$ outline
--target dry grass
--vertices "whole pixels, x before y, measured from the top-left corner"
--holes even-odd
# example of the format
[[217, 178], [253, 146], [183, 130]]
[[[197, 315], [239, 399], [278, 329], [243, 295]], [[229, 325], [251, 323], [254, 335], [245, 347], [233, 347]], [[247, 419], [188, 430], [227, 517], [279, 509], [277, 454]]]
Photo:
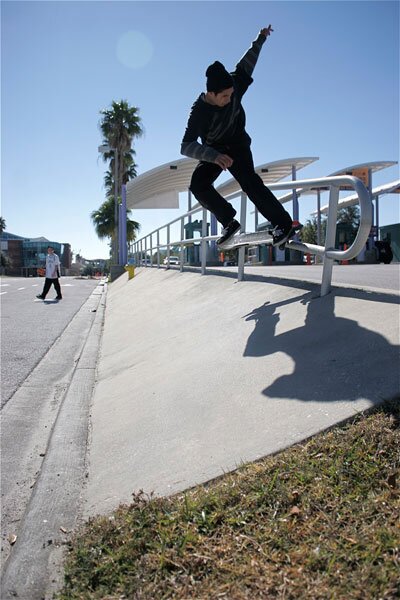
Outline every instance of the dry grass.
[[313, 599], [392, 599], [400, 597], [400, 495], [399, 490], [400, 406], [397, 400], [287, 450], [279, 454], [248, 465], [209, 484], [167, 499], [147, 498], [143, 494], [135, 495], [131, 507], [123, 506], [110, 518], [99, 518], [89, 521], [72, 542], [66, 567], [65, 586], [59, 600], [86, 599], [120, 600], [124, 598], [140, 600], [183, 599]]

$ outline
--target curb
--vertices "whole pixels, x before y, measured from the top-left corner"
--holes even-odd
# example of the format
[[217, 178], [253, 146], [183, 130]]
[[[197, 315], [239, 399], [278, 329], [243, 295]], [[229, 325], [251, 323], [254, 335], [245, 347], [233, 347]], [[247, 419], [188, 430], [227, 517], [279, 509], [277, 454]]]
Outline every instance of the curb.
[[41, 600], [51, 597], [61, 580], [60, 563], [62, 552], [60, 548], [66, 543], [66, 536], [77, 524], [80, 504], [85, 475], [89, 412], [95, 380], [100, 341], [103, 327], [105, 308], [105, 288], [99, 293], [99, 285], [71, 322], [75, 320], [90, 303], [94, 306], [90, 312], [96, 312], [79, 357], [75, 365], [66, 391], [62, 400], [49, 437], [42, 465], [25, 510], [18, 532], [18, 538], [4, 567], [2, 578], [1, 596], [4, 600], [17, 597], [32, 600]]

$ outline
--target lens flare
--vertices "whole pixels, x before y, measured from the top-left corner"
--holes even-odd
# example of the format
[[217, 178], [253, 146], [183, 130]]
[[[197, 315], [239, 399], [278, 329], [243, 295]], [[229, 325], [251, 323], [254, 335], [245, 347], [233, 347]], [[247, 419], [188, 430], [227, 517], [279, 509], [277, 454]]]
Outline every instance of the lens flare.
[[153, 53], [153, 45], [147, 36], [141, 32], [137, 31], [129, 31], [121, 35], [117, 43], [117, 48], [116, 50], [118, 59], [123, 65], [129, 68], [136, 69], [146, 66], [151, 60]]

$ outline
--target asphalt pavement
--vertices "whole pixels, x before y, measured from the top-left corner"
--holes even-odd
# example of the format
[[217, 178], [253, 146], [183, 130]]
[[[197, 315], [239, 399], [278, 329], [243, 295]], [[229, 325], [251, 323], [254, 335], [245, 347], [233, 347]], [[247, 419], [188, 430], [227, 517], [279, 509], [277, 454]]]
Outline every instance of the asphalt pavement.
[[[47, 343], [52, 345], [1, 409], [1, 443], [1, 599], [18, 597], [24, 600], [43, 600], [47, 588], [55, 584], [61, 550], [67, 534], [77, 523], [85, 474], [89, 411], [93, 388], [105, 305], [105, 282], [92, 280], [89, 285], [79, 280], [73, 290], [63, 290], [64, 299], [56, 305], [33, 301], [31, 287], [23, 300], [18, 293], [23, 291], [16, 288], [13, 295], [10, 291], [7, 315], [11, 318], [13, 304], [26, 305], [31, 316], [30, 334], [36, 345], [40, 339], [44, 349]], [[38, 330], [44, 320], [52, 325], [53, 344], [49, 332], [44, 336]], [[14, 324], [15, 328], [21, 327], [21, 320]]]
[[47, 352], [98, 284], [96, 279], [83, 279], [63, 276], [60, 280], [63, 297], [62, 301], [56, 302], [54, 288], [51, 289], [45, 301], [37, 300], [36, 295], [42, 291], [44, 278], [23, 278], [1, 277], [0, 282], [1, 324], [1, 407], [5, 404]]

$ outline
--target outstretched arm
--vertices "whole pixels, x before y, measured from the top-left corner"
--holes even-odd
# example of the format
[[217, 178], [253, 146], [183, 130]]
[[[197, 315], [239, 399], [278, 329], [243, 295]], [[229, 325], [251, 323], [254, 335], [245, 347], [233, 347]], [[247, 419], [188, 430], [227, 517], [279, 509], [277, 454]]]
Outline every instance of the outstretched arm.
[[252, 75], [253, 71], [258, 59], [262, 46], [266, 40], [273, 30], [271, 24], [266, 28], [261, 29], [257, 38], [252, 44], [251, 46], [236, 65], [236, 68], [242, 69], [250, 76]]

